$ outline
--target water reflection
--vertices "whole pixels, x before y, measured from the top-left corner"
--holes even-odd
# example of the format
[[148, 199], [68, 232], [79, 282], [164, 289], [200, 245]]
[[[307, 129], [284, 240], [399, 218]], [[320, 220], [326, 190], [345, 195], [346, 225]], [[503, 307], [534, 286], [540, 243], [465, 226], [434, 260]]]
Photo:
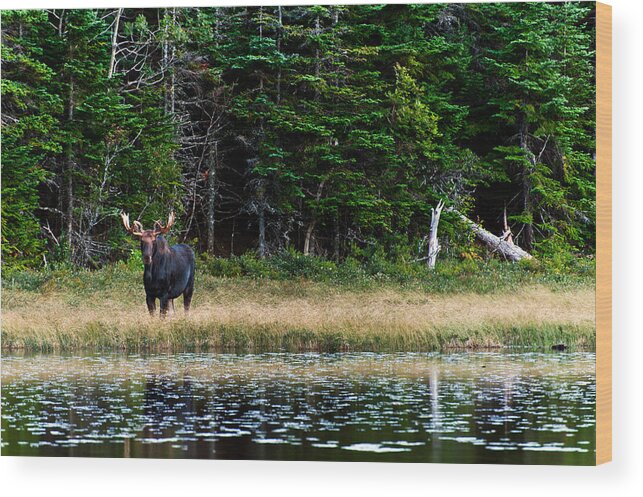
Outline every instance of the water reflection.
[[329, 354], [269, 354], [247, 355], [213, 354], [70, 356], [4, 356], [2, 363], [2, 454], [12, 455], [254, 459], [561, 464], [592, 464], [595, 458], [595, 355], [582, 353]]

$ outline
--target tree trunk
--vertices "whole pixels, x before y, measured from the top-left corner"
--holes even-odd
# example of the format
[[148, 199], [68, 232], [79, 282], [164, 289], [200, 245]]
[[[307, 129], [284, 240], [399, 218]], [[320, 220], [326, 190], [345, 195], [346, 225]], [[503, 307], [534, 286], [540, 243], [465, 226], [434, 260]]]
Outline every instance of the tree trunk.
[[507, 221], [507, 212], [506, 205], [505, 205], [503, 213], [503, 230], [502, 239], [506, 241], [508, 243], [513, 245], [513, 235]]
[[306, 232], [304, 244], [303, 253], [307, 257], [310, 253], [310, 244], [313, 232], [316, 224], [316, 220], [314, 218], [309, 224]]
[[[176, 50], [176, 45], [173, 41], [171, 45], [170, 56], [170, 62], [172, 66], [170, 73], [170, 114], [173, 118], [175, 113], [176, 107], [176, 78], [174, 64], [175, 64]], [[173, 29], [176, 25], [176, 7], [172, 7], [172, 13]]]
[[[73, 247], [72, 243], [73, 221], [74, 192], [73, 177], [73, 170], [74, 166], [73, 159], [73, 146], [70, 140], [66, 145], [66, 161], [65, 172], [67, 183], [67, 189], [66, 223], [67, 245], [70, 261], [73, 257]], [[73, 121], [74, 117], [74, 108], [75, 104], [74, 99], [74, 79], [70, 76], [69, 87], [68, 102], [67, 121], [70, 126]]]
[[115, 70], [116, 54], [117, 49], [118, 45], [118, 34], [120, 19], [123, 12], [123, 8], [119, 8], [117, 11], [116, 16], [114, 23], [114, 29], [112, 35], [112, 40], [110, 60], [108, 75], [108, 79], [112, 78]]
[[265, 208], [262, 202], [259, 208], [258, 216], [259, 230], [259, 256], [263, 259], [266, 255], [265, 227]]
[[213, 155], [208, 172], [208, 211], [207, 220], [208, 232], [207, 249], [209, 254], [214, 254], [214, 249], [215, 213], [216, 187], [216, 179], [218, 159], [218, 141], [214, 141], [214, 150]]
[[[164, 105], [164, 111], [165, 115], [169, 115], [169, 102], [168, 83], [166, 73], [169, 63], [169, 57], [168, 26], [166, 21], [167, 13], [167, 9], [163, 9], [163, 20], [164, 24], [163, 31], [162, 56], [162, 65], [161, 69], [163, 76]], [[160, 11], [159, 13], [159, 19], [160, 17]]]
[[[163, 66], [162, 70], [165, 81], [164, 84], [164, 103], [165, 115], [174, 116], [175, 110], [175, 75], [173, 65], [176, 51], [174, 42], [170, 40], [170, 30], [166, 21], [164, 29], [164, 37], [162, 54]], [[171, 10], [172, 28], [176, 23], [176, 7]], [[164, 9], [164, 17], [167, 18], [168, 14], [168, 9]], [[166, 76], [169, 71], [169, 78]]]
[[529, 163], [529, 167], [524, 167], [522, 173], [522, 189], [523, 211], [530, 218], [528, 223], [525, 223], [523, 231], [523, 243], [527, 250], [532, 249], [534, 236], [533, 229], [533, 212], [531, 175], [535, 167], [536, 158], [529, 148], [528, 137], [528, 128], [527, 117], [523, 115], [521, 119], [520, 132], [520, 146], [524, 153], [526, 158]]
[[[318, 44], [315, 50], [315, 75], [316, 79], [315, 84], [315, 100], [319, 100], [320, 93], [319, 90], [319, 81], [321, 70], [321, 53]], [[319, 15], [317, 15], [315, 22], [314, 34], [317, 38], [321, 33], [321, 25]], [[319, 44], [318, 40], [316, 43]]]
[[[314, 229], [317, 223], [317, 219], [315, 214], [313, 214], [313, 218], [309, 224], [306, 233], [303, 252], [305, 256], [310, 254], [310, 244], [312, 237]], [[318, 204], [321, 198], [326, 179], [325, 179], [320, 182], [314, 200]]]
[[496, 252], [506, 259], [513, 262], [517, 262], [523, 259], [532, 259], [533, 256], [518, 246], [494, 235], [456, 210], [453, 210], [461, 219], [473, 232], [477, 239], [483, 243], [491, 252]]
[[430, 209], [432, 214], [431, 219], [429, 239], [427, 262], [428, 267], [431, 271], [435, 268], [436, 260], [441, 247], [440, 246], [437, 237], [438, 228], [441, 212], [444, 206], [444, 202], [439, 200], [437, 207], [434, 209]]
[[230, 243], [230, 256], [234, 256], [234, 242], [236, 226], [236, 217], [233, 217], [232, 222], [232, 229]]
[[[71, 152], [69, 151], [66, 175], [67, 173], [67, 209], [66, 216], [67, 226], [66, 230], [67, 236], [67, 243], [68, 253], [71, 259], [73, 248], [72, 242], [73, 222], [73, 209], [74, 201], [72, 169], [73, 168], [71, 156]], [[67, 149], [71, 150], [71, 145], [69, 145]]]
[[[259, 36], [260, 40], [263, 40], [263, 7], [259, 7]], [[259, 69], [260, 80], [259, 81], [259, 87], [260, 91], [263, 91], [264, 87], [264, 74], [262, 69]]]
[[[277, 45], [277, 52], [281, 54], [281, 39], [283, 35], [283, 25], [282, 6], [277, 7], [278, 11], [278, 22]], [[281, 101], [281, 86], [282, 74], [281, 63], [278, 68], [277, 80], [276, 101], [277, 105], [279, 105]]]
[[340, 228], [339, 211], [336, 215], [334, 222], [334, 260], [339, 263], [340, 257]]

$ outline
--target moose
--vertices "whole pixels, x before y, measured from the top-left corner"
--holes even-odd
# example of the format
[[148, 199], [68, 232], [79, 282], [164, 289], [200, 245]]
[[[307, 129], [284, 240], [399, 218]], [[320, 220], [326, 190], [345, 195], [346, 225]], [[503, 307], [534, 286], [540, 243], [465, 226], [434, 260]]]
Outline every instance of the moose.
[[174, 311], [173, 300], [183, 294], [184, 309], [187, 314], [189, 310], [194, 288], [195, 266], [195, 258], [193, 250], [185, 244], [170, 246], [164, 236], [169, 232], [175, 221], [174, 211], [170, 213], [167, 224], [163, 226], [160, 221], [156, 221], [153, 229], [145, 230], [139, 221], [134, 221], [133, 226], [130, 226], [129, 215], [121, 211], [122, 221], [126, 231], [132, 235], [140, 238], [142, 257], [144, 265], [144, 285], [148, 310], [150, 315], [154, 315], [156, 308], [156, 299], [160, 300], [160, 314], [162, 318], [166, 316], [170, 305]]

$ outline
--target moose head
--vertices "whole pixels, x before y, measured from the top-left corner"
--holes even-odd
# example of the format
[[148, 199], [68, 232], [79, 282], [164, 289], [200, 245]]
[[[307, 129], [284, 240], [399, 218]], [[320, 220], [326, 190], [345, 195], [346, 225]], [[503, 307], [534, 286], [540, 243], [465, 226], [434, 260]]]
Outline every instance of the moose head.
[[136, 237], [140, 237], [141, 243], [141, 249], [144, 266], [152, 265], [153, 256], [157, 253], [165, 253], [169, 251], [169, 247], [167, 241], [162, 237], [158, 236], [167, 234], [175, 222], [175, 216], [173, 210], [169, 215], [167, 224], [164, 227], [159, 220], [155, 221], [154, 228], [145, 230], [139, 221], [134, 221], [133, 226], [130, 226], [129, 215], [123, 212], [120, 213], [123, 224], [127, 232]]

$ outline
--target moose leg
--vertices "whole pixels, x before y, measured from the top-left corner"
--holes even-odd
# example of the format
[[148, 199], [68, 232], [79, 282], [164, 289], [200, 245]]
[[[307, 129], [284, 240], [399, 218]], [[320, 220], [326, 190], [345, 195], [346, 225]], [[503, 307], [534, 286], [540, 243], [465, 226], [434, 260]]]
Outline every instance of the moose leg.
[[166, 297], [164, 298], [160, 298], [160, 314], [163, 319], [167, 316], [169, 305], [171, 301], [171, 300]]
[[174, 303], [174, 299], [170, 299], [169, 302], [169, 307], [171, 310], [171, 315], [174, 315], [175, 313]]
[[156, 299], [155, 297], [147, 295], [146, 297], [146, 301], [148, 309], [150, 315], [154, 315], [155, 314], [156, 306], [156, 302], [155, 304]]
[[188, 313], [190, 308], [192, 297], [193, 292], [193, 288], [191, 287], [184, 292], [184, 298], [183, 300], [185, 313]]
[[184, 298], [183, 300], [184, 304], [184, 308], [186, 315], [189, 311], [190, 307], [194, 289], [194, 267], [192, 267], [191, 274], [188, 283], [187, 287], [183, 293]]

